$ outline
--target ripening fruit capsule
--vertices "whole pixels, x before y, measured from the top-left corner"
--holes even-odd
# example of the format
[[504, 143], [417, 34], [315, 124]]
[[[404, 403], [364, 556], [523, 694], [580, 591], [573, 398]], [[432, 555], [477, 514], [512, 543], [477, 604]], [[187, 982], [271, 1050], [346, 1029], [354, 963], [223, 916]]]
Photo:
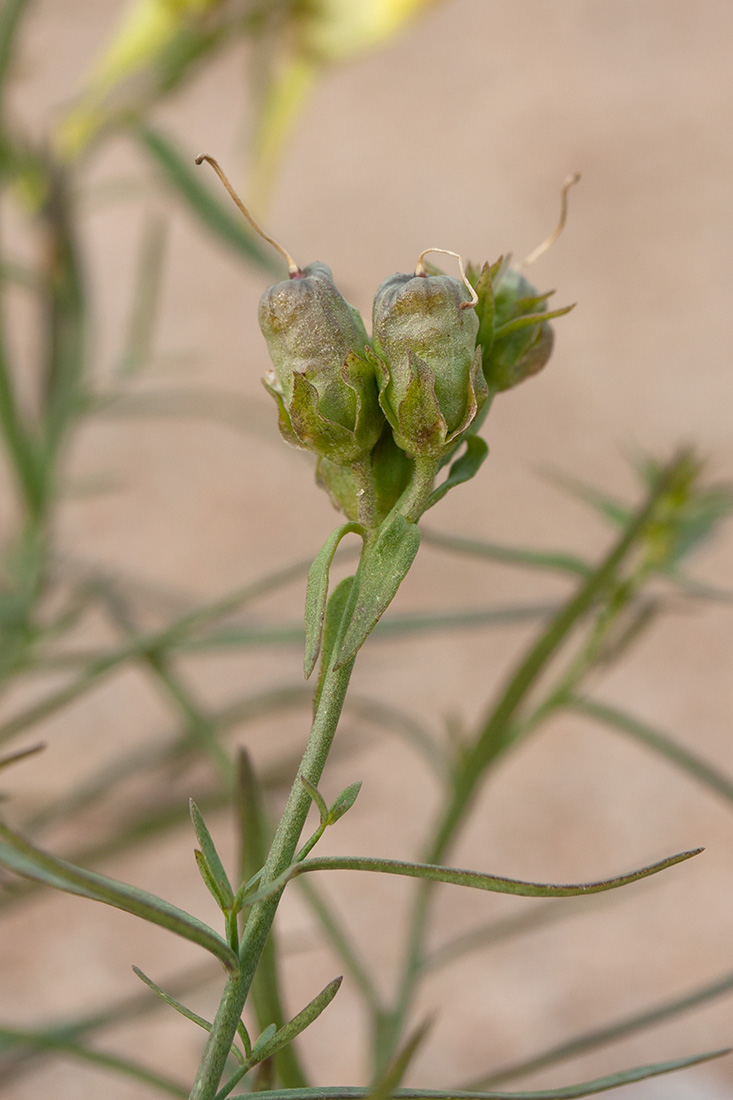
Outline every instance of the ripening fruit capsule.
[[335, 285], [330, 269], [324, 263], [314, 263], [265, 290], [260, 302], [259, 321], [274, 367], [265, 380], [266, 387], [279, 403], [281, 432], [290, 443], [313, 450], [341, 466], [361, 460], [371, 451], [384, 426], [384, 418], [379, 408], [374, 367], [365, 357], [367, 335], [359, 312], [345, 300]]
[[375, 295], [373, 313], [373, 348], [379, 358], [380, 403], [400, 447], [410, 455], [439, 456], [465, 431], [486, 399], [487, 389], [481, 370], [481, 354], [476, 345], [479, 324], [467, 286], [451, 276], [423, 274], [419, 263], [417, 274], [393, 274], [382, 283]]

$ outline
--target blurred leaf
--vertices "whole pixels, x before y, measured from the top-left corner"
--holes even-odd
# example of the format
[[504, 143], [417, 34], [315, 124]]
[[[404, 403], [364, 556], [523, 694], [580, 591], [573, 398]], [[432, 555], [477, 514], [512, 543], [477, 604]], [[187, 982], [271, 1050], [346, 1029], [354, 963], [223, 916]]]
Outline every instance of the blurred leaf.
[[4, 768], [38, 753], [46, 748], [46, 744], [41, 742], [5, 755], [0, 757], [0, 769]]
[[651, 1009], [636, 1013], [606, 1026], [586, 1032], [567, 1042], [561, 1043], [525, 1060], [498, 1070], [469, 1083], [465, 1086], [468, 1090], [491, 1088], [500, 1083], [535, 1072], [562, 1061], [582, 1055], [655, 1025], [702, 1005], [717, 997], [730, 993], [733, 989], [733, 974], [728, 974], [723, 978], [699, 988], [683, 997], [667, 1001]]
[[455, 536], [440, 532], [435, 532], [421, 528], [423, 541], [428, 545], [441, 549], [517, 566], [554, 571], [580, 576], [587, 576], [591, 571], [590, 565], [573, 555], [555, 551], [542, 551], [508, 546]]
[[94, 1050], [70, 1038], [43, 1031], [22, 1030], [0, 1026], [0, 1042], [6, 1044], [37, 1051], [51, 1052], [90, 1064], [136, 1080], [139, 1084], [148, 1085], [157, 1090], [185, 1100], [188, 1095], [188, 1088], [128, 1059]]
[[369, 1100], [390, 1100], [395, 1094], [403, 1080], [420, 1046], [426, 1037], [431, 1025], [432, 1020], [428, 1020], [413, 1031], [400, 1050], [399, 1049], [389, 1064], [385, 1066], [382, 1072], [376, 1075], [369, 1094]]
[[130, 309], [125, 343], [117, 370], [121, 376], [134, 374], [147, 364], [152, 355], [154, 333], [160, 299], [168, 230], [168, 223], [160, 214], [150, 215], [144, 226], [134, 281], [132, 305]]
[[571, 696], [567, 704], [569, 709], [596, 719], [615, 729], [628, 735], [661, 755], [684, 770], [688, 775], [709, 787], [728, 801], [733, 803], [733, 780], [704, 760], [665, 734], [617, 708], [583, 697]]
[[217, 957], [228, 972], [235, 972], [239, 965], [237, 955], [219, 935], [198, 919], [158, 897], [140, 889], [80, 868], [40, 850], [1, 823], [0, 834], [7, 843], [0, 845], [0, 864], [20, 875], [46, 884], [62, 891], [105, 903], [169, 930], [200, 945]]
[[280, 277], [282, 273], [282, 265], [261, 246], [258, 239], [239, 215], [233, 214], [213, 193], [193, 164], [193, 157], [188, 161], [170, 141], [160, 133], [147, 126], [140, 126], [133, 130], [143, 147], [153, 159], [171, 188], [183, 199], [192, 215], [219, 240], [269, 275]]

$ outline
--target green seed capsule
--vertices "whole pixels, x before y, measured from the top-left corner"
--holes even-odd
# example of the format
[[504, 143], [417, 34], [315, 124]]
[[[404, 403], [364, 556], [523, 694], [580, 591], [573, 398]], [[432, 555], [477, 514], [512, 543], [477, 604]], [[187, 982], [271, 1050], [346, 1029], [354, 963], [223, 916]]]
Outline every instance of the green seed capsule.
[[323, 263], [313, 263], [292, 277], [268, 288], [260, 300], [259, 321], [274, 367], [265, 384], [280, 406], [280, 429], [289, 442], [312, 450], [338, 464], [348, 464], [363, 458], [372, 449], [383, 428], [384, 420], [378, 405], [374, 367], [365, 357], [367, 335], [359, 312], [345, 300], [335, 285], [330, 269]]
[[380, 402], [399, 446], [410, 455], [440, 455], [468, 427], [487, 395], [476, 347], [479, 321], [470, 303], [467, 288], [456, 279], [445, 275], [393, 274], [382, 283], [375, 296], [373, 312], [373, 347], [380, 360]]

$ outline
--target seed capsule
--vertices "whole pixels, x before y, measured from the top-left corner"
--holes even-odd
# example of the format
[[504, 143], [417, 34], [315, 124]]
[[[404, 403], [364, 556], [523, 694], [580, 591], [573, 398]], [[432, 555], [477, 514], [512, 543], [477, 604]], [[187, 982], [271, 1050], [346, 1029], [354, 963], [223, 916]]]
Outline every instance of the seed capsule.
[[379, 358], [380, 402], [399, 446], [410, 455], [440, 455], [469, 425], [486, 398], [487, 389], [480, 370], [480, 354], [475, 347], [479, 323], [466, 286], [450, 275], [392, 274], [381, 284], [374, 299], [373, 318], [373, 347]]
[[338, 464], [349, 464], [366, 456], [375, 444], [385, 423], [378, 404], [374, 367], [365, 357], [367, 334], [358, 311], [345, 300], [335, 285], [330, 269], [324, 263], [314, 263], [265, 291], [260, 301], [259, 320], [274, 367], [274, 378], [265, 378], [265, 385], [279, 403], [281, 432], [289, 442], [312, 450]]

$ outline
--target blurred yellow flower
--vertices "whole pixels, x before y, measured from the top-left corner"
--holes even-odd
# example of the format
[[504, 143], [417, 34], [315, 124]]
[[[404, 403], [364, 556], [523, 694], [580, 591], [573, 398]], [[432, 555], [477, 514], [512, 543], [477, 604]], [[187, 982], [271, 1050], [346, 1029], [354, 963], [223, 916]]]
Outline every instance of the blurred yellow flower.
[[186, 23], [204, 15], [219, 4], [221, 0], [132, 0], [123, 16], [119, 31], [111, 46], [92, 69], [84, 94], [63, 119], [57, 137], [60, 150], [65, 157], [72, 158], [81, 152], [106, 120], [108, 113], [108, 99], [117, 88], [143, 71], [158, 58]]
[[344, 60], [359, 52], [378, 45], [401, 30], [405, 24], [436, 0], [293, 0], [288, 36], [281, 54], [273, 66], [263, 100], [255, 144], [255, 161], [250, 197], [256, 207], [262, 209], [270, 192], [286, 140], [293, 124], [314, 81], [326, 65]]
[[434, 0], [303, 0], [295, 9], [299, 14], [301, 37], [300, 48], [311, 52], [324, 61], [339, 60], [377, 44], [395, 34], [405, 23]]

